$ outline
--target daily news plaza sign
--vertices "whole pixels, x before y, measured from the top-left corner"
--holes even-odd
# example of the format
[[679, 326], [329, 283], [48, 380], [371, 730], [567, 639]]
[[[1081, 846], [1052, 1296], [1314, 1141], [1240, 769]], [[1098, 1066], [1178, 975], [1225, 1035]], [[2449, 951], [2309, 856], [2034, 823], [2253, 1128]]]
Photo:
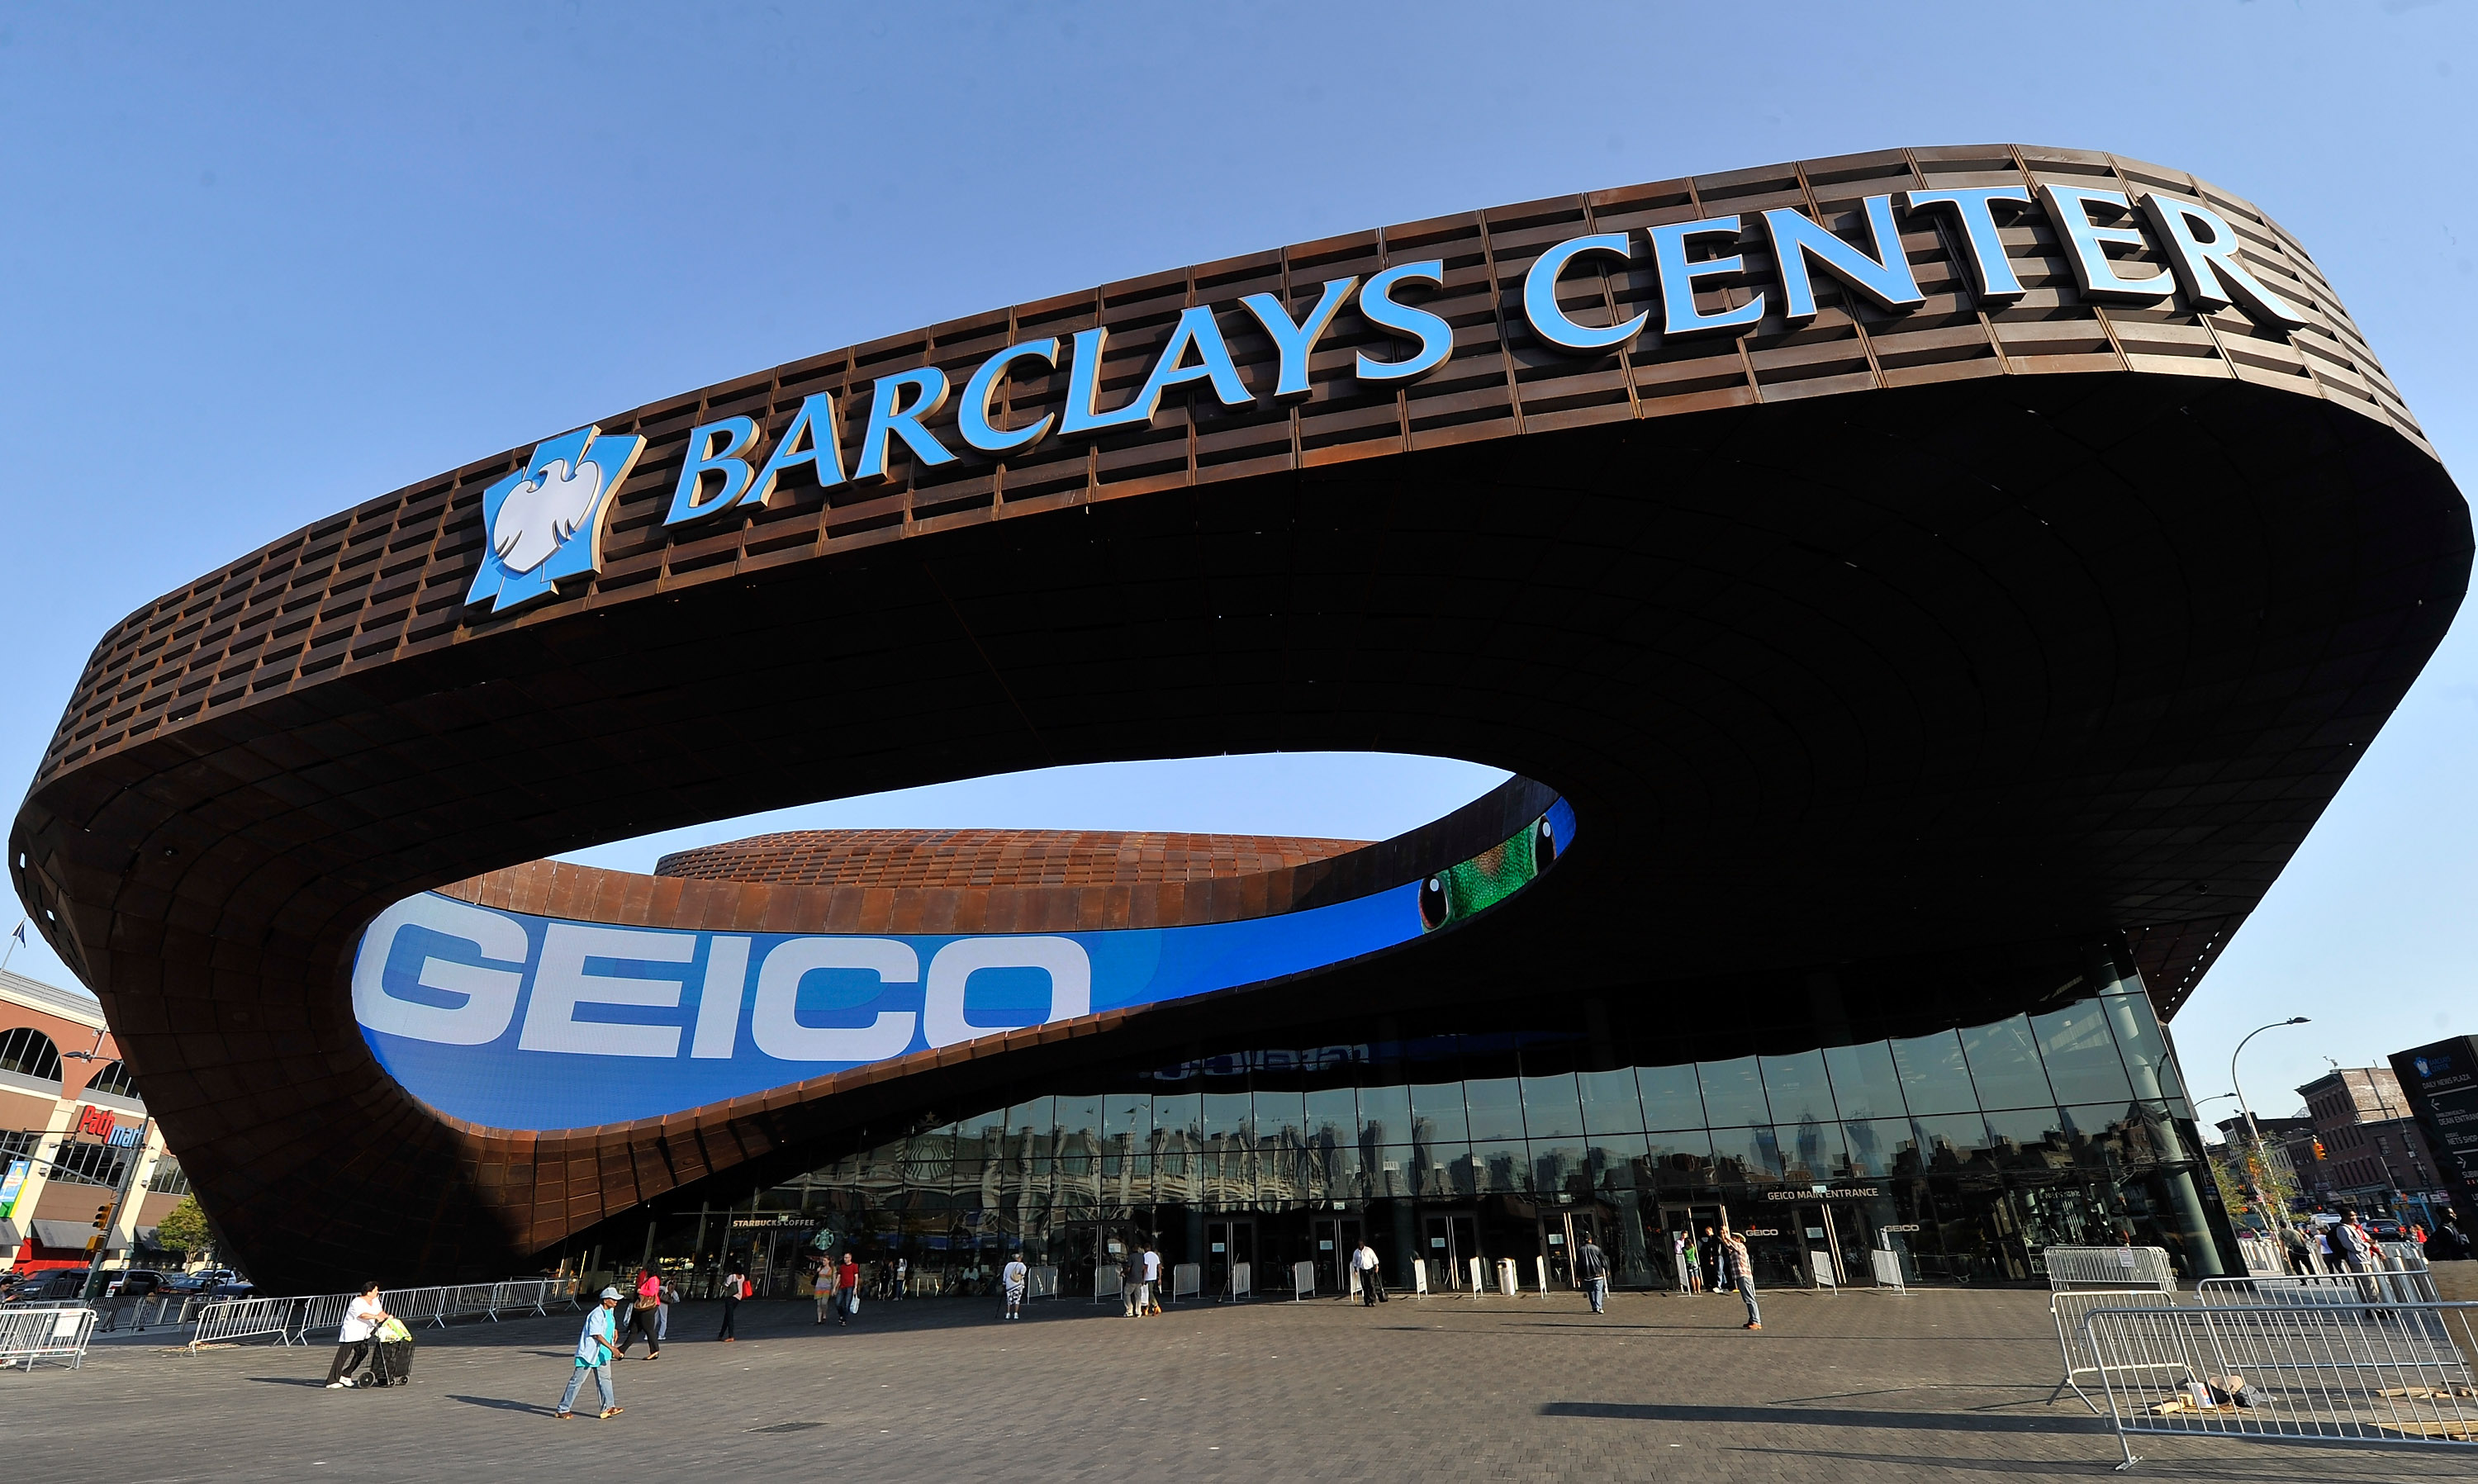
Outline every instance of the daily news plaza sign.
[[[920, 466], [943, 466], [970, 454], [997, 460], [1054, 439], [1087, 438], [1150, 425], [1169, 390], [1200, 381], [1226, 409], [1306, 395], [1313, 350], [1346, 305], [1400, 345], [1397, 357], [1354, 356], [1349, 373], [1362, 384], [1404, 383], [1436, 372], [1454, 353], [1450, 324], [1413, 300], [1444, 284], [1445, 263], [1434, 258], [1328, 281], [1302, 317], [1274, 293], [1251, 293], [1237, 302], [1277, 350], [1275, 386], [1252, 390], [1230, 355], [1216, 304], [1185, 308], [1135, 395], [1116, 408], [1099, 406], [1106, 327], [1016, 341], [983, 360], [956, 393], [946, 372], [930, 365], [879, 376], [871, 387], [862, 434], [847, 462], [843, 409], [833, 391], [810, 394], [761, 459], [759, 423], [741, 415], [694, 427], [664, 524], [676, 527], [777, 499], [788, 474], [800, 469], [825, 489], [892, 478], [896, 443]], [[2161, 193], [2045, 185], [1959, 189], [1870, 195], [1860, 203], [1868, 242], [1856, 244], [1792, 207], [1762, 212], [1774, 278], [1740, 306], [1705, 311], [1696, 293], [1752, 277], [1733, 245], [1744, 230], [1738, 214], [1565, 239], [1540, 254], [1525, 276], [1519, 310], [1542, 344], [1580, 357], [1625, 348], [1652, 328], [1652, 309], [1606, 325], [1580, 321], [1558, 303], [1559, 279], [1576, 263], [1597, 259], [1648, 264], [1658, 286], [1659, 335], [1666, 340], [1747, 333], [1775, 310], [1792, 327], [1815, 317], [1818, 270], [1882, 312], [1903, 313], [1926, 302], [1899, 239], [1896, 214], [1940, 214], [1960, 233], [1963, 269], [1982, 302], [2009, 304], [2025, 294], [2001, 240], [1997, 212], [2044, 211], [2085, 296], [2105, 304], [2156, 305], [2180, 289], [2201, 314], [2234, 306], [2261, 324], [2287, 332], [2307, 321], [2243, 264], [2238, 233], [2223, 216], [2193, 200]], [[647, 446], [644, 436], [604, 436], [592, 425], [540, 443], [524, 467], [487, 488], [482, 508], [489, 547], [466, 600], [505, 611], [551, 594], [559, 581], [601, 570], [600, 532], [611, 497]], [[1068, 369], [1064, 403], [1006, 426], [999, 422], [999, 394], [1022, 368]], [[2111, 249], [2143, 248], [2168, 265], [2135, 277]], [[951, 434], [929, 426], [952, 403]]]

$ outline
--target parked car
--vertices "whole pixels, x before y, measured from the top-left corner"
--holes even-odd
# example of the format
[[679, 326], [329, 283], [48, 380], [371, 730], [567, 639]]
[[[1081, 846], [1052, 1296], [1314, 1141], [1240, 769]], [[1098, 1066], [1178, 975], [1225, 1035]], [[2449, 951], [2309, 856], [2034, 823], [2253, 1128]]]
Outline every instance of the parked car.
[[247, 1298], [253, 1296], [255, 1292], [254, 1284], [244, 1281], [235, 1281], [215, 1284], [202, 1292], [204, 1296], [218, 1299], [229, 1299]]
[[74, 1299], [81, 1296], [88, 1276], [88, 1268], [44, 1270], [15, 1286], [6, 1296], [6, 1302], [14, 1303]]
[[105, 1289], [105, 1296], [142, 1297], [162, 1292], [165, 1286], [165, 1277], [161, 1271], [150, 1270], [129, 1270], [114, 1278]]

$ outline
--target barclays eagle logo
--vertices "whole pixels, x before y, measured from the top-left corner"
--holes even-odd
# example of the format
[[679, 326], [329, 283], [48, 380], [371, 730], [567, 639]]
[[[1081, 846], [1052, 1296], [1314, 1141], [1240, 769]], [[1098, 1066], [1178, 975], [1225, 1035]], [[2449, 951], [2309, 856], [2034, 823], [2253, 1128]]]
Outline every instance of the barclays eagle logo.
[[625, 479], [647, 443], [643, 436], [603, 437], [591, 425], [538, 444], [526, 467], [491, 485], [484, 492], [482, 513], [488, 549], [465, 602], [492, 600], [494, 614], [550, 595], [560, 579], [599, 572], [601, 530], [611, 492]]

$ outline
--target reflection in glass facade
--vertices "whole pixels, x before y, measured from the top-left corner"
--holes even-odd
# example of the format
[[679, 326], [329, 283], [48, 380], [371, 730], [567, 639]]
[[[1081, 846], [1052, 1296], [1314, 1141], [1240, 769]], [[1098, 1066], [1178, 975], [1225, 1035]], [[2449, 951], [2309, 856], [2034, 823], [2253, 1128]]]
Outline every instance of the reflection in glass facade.
[[1653, 1064], [1658, 1029], [1622, 1039], [1585, 1029], [1454, 1030], [1212, 1054], [981, 1113], [837, 1160], [733, 1206], [659, 1216], [649, 1248], [694, 1283], [717, 1271], [725, 1252], [750, 1259], [770, 1292], [800, 1292], [805, 1259], [829, 1246], [888, 1267], [903, 1258], [913, 1293], [980, 1292], [1011, 1254], [1058, 1268], [1062, 1293], [1091, 1293], [1095, 1261], [1149, 1239], [1174, 1263], [1194, 1263], [1204, 1293], [1226, 1292], [1242, 1263], [1256, 1293], [1291, 1293], [1296, 1270], [1322, 1293], [1348, 1281], [1339, 1260], [1364, 1234], [1378, 1247], [1392, 1285], [1452, 1291], [1499, 1284], [1505, 1260], [1523, 1288], [1569, 1283], [1566, 1256], [1586, 1235], [1601, 1241], [1625, 1286], [1679, 1285], [1682, 1241], [1709, 1267], [1703, 1232], [1724, 1213], [1750, 1237], [1760, 1278], [1777, 1285], [1868, 1284], [1890, 1263], [1911, 1283], [2037, 1283], [2045, 1245], [2130, 1241], [2167, 1247], [2188, 1276], [2222, 1272], [2228, 1223], [2198, 1164], [2191, 1110], [2139, 980], [2107, 973], [2086, 986], [2078, 976], [2037, 1012], [1922, 1034]]

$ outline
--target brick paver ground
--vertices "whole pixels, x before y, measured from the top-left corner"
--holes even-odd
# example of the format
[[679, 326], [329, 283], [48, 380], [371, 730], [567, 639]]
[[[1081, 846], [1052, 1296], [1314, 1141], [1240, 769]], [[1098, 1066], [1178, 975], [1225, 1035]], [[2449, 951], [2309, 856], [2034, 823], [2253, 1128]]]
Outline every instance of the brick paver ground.
[[[570, 1317], [423, 1332], [412, 1389], [330, 1393], [319, 1388], [331, 1350], [250, 1346], [189, 1355], [141, 1340], [96, 1346], [80, 1372], [0, 1373], [0, 1441], [14, 1476], [50, 1481], [334, 1479], [738, 1479], [1226, 1481], [1409, 1479], [1876, 1481], [2101, 1478], [2118, 1458], [2113, 1441], [2072, 1396], [2047, 1401], [2060, 1367], [2042, 1293], [1770, 1294], [1763, 1333], [1743, 1333], [1734, 1298], [1617, 1295], [1603, 1319], [1575, 1297], [1399, 1300], [1372, 1311], [1333, 1301], [1191, 1308], [1138, 1322], [1077, 1301], [1044, 1302], [1011, 1324], [973, 1299], [869, 1305], [850, 1330], [813, 1326], [805, 1302], [745, 1305], [738, 1345], [714, 1344], [715, 1305], [685, 1305], [661, 1360], [619, 1366], [620, 1419], [549, 1421], [580, 1320]], [[2306, 1480], [2374, 1471], [2394, 1478], [2468, 1478], [2469, 1456], [2148, 1440], [2137, 1479]]]

